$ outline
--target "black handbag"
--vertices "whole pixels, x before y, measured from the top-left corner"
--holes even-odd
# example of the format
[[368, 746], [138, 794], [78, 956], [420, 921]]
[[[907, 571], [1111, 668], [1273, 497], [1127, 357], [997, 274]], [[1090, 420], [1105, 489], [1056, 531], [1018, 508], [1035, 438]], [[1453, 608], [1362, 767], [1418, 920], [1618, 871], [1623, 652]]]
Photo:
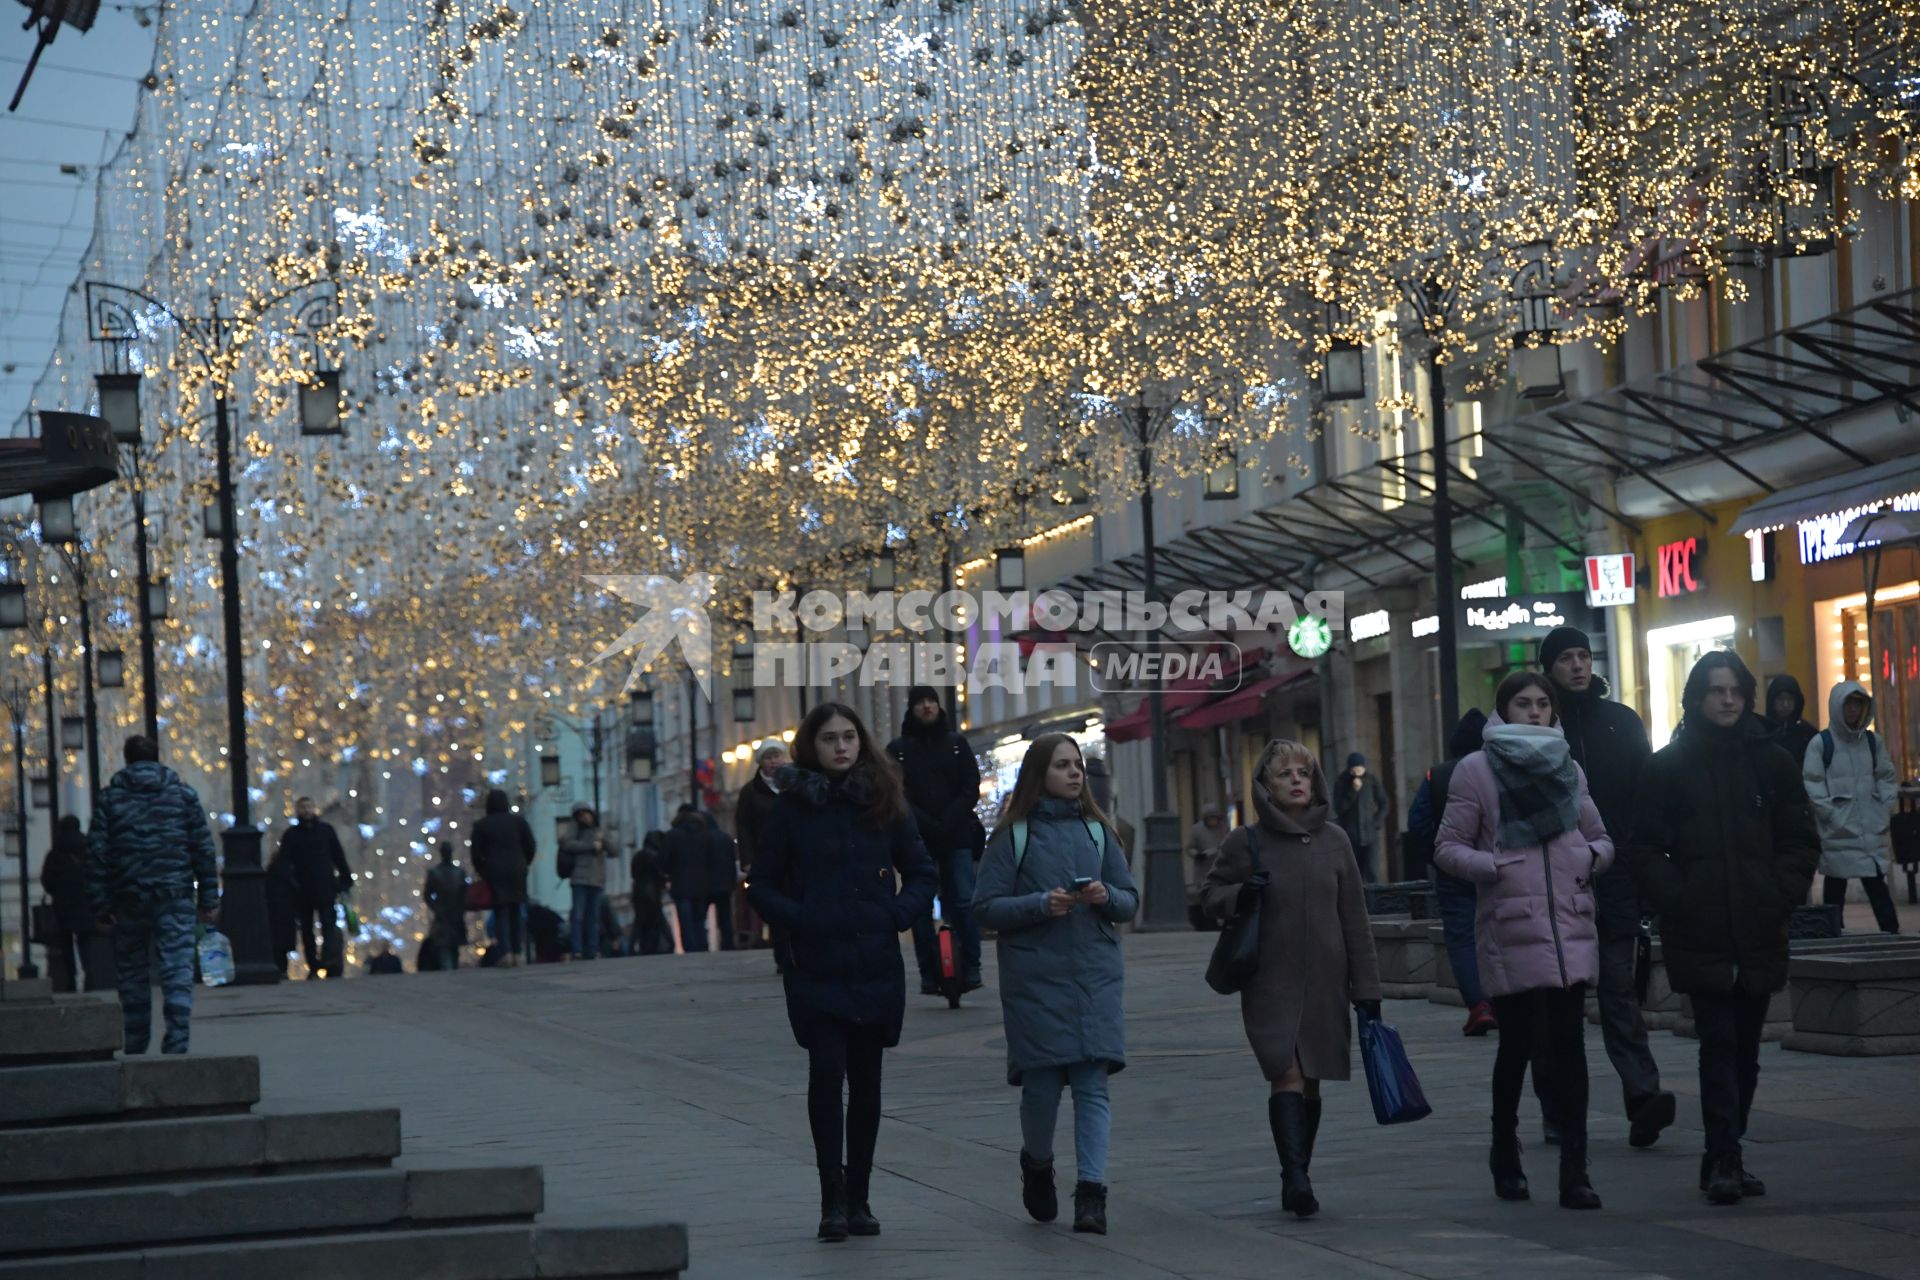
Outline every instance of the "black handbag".
[[56, 909], [51, 903], [43, 902], [32, 906], [30, 920], [30, 941], [43, 946], [52, 945], [62, 938], [63, 934]]
[[1233, 994], [1242, 990], [1252, 979], [1259, 967], [1262, 911], [1266, 880], [1263, 864], [1259, 856], [1257, 835], [1249, 828], [1253, 874], [1239, 888], [1235, 911], [1218, 936], [1205, 975], [1208, 986], [1220, 994]]

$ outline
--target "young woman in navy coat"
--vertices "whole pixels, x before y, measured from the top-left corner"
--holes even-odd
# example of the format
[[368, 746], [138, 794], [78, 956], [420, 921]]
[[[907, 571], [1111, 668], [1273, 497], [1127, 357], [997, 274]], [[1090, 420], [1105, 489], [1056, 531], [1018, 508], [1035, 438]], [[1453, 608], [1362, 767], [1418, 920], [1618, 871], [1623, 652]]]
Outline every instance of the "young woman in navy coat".
[[881, 1108], [882, 1051], [899, 1043], [907, 991], [899, 934], [931, 906], [938, 878], [905, 802], [900, 775], [851, 707], [828, 701], [807, 714], [793, 740], [795, 764], [780, 773], [778, 802], [758, 838], [748, 897], [762, 917], [788, 932], [790, 962], [784, 976], [787, 1007], [795, 1038], [810, 1055], [808, 1107], [823, 1198], [818, 1238], [831, 1241], [880, 1233], [869, 1207], [869, 1186]]

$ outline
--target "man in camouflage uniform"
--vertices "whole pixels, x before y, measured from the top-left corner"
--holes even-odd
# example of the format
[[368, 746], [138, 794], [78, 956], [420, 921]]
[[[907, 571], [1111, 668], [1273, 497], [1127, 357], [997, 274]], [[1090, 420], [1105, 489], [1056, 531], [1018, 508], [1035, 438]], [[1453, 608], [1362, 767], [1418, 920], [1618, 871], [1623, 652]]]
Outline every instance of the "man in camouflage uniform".
[[125, 1020], [124, 1051], [129, 1055], [144, 1053], [149, 1043], [151, 1016], [149, 948], [158, 952], [166, 1028], [162, 1052], [183, 1055], [188, 1048], [194, 966], [196, 906], [200, 920], [211, 923], [218, 904], [217, 866], [206, 814], [196, 793], [160, 762], [154, 740], [138, 734], [126, 740], [126, 767], [116, 773], [98, 799], [88, 833], [88, 890], [94, 915], [111, 929], [118, 972], [118, 992]]

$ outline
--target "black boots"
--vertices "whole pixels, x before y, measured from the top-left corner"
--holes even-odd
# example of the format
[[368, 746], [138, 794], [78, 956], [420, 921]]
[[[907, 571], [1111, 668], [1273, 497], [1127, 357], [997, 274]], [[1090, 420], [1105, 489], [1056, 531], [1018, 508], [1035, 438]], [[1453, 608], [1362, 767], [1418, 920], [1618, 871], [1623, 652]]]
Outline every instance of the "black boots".
[[822, 1241], [837, 1242], [844, 1241], [849, 1234], [846, 1183], [843, 1169], [838, 1167], [826, 1168], [819, 1169], [821, 1189], [821, 1215], [817, 1236]]
[[1639, 1149], [1650, 1147], [1657, 1141], [1662, 1130], [1674, 1123], [1676, 1116], [1676, 1098], [1671, 1092], [1662, 1091], [1637, 1100], [1628, 1107], [1630, 1123], [1630, 1146]]
[[1036, 1222], [1047, 1223], [1054, 1221], [1058, 1214], [1058, 1203], [1054, 1177], [1054, 1163], [1050, 1160], [1042, 1162], [1032, 1160], [1023, 1149], [1020, 1154], [1023, 1205]]
[[1306, 1160], [1302, 1166], [1302, 1173], [1306, 1174], [1309, 1170], [1323, 1110], [1323, 1100], [1317, 1096], [1305, 1097], [1305, 1106], [1307, 1121], [1306, 1148]]
[[845, 1171], [845, 1183], [847, 1231], [854, 1236], [867, 1237], [880, 1235], [880, 1224], [870, 1211], [869, 1202], [869, 1186], [871, 1178], [871, 1168], [859, 1169], [848, 1167]]
[[1102, 1184], [1082, 1181], [1075, 1184], [1073, 1231], [1105, 1235], [1107, 1231], [1106, 1214], [1107, 1187]]
[[1559, 1198], [1562, 1208], [1589, 1210], [1602, 1208], [1601, 1201], [1590, 1182], [1587, 1165], [1587, 1140], [1584, 1134], [1576, 1138], [1562, 1130], [1560, 1143]]
[[[1311, 1151], [1311, 1126], [1308, 1103], [1301, 1093], [1279, 1092], [1269, 1096], [1269, 1119], [1282, 1170], [1281, 1208], [1303, 1218], [1311, 1216], [1318, 1208], [1308, 1174]], [[1317, 1106], [1312, 1117], [1317, 1120]]]
[[1710, 1152], [1702, 1156], [1699, 1185], [1700, 1190], [1707, 1193], [1709, 1200], [1716, 1205], [1728, 1205], [1737, 1203], [1744, 1198], [1765, 1196], [1766, 1188], [1763, 1181], [1745, 1171], [1742, 1156], [1735, 1155], [1716, 1158]]
[[1521, 1145], [1517, 1135], [1518, 1124], [1516, 1117], [1504, 1120], [1496, 1118], [1493, 1127], [1493, 1136], [1489, 1159], [1489, 1167], [1493, 1177], [1496, 1194], [1501, 1199], [1511, 1201], [1524, 1201], [1530, 1199], [1529, 1187], [1521, 1164]]

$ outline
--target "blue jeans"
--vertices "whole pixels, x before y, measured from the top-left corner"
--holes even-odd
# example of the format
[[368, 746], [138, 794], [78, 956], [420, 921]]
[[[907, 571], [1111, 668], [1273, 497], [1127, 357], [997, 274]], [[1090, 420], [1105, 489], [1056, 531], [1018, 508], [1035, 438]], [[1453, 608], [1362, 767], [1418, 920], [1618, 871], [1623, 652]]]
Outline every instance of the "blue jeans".
[[489, 936], [499, 944], [504, 954], [521, 954], [523, 958], [529, 959], [527, 936], [527, 904], [523, 902], [496, 907], [489, 917]]
[[572, 902], [569, 919], [570, 933], [570, 950], [575, 959], [597, 959], [600, 947], [600, 903], [604, 892], [602, 887], [574, 884], [572, 888]]
[[[959, 948], [960, 972], [964, 983], [978, 983], [981, 972], [981, 935], [972, 911], [975, 882], [975, 865], [970, 850], [959, 850], [942, 855], [937, 861], [940, 874], [939, 901], [942, 917], [953, 931]], [[936, 927], [930, 910], [911, 924], [922, 987], [938, 987], [941, 978]]]
[[1078, 1181], [1103, 1184], [1110, 1134], [1110, 1112], [1107, 1064], [1088, 1061], [1065, 1067], [1030, 1068], [1023, 1072], [1020, 1111], [1024, 1151], [1035, 1161], [1051, 1161], [1053, 1154], [1053, 1138], [1062, 1089], [1070, 1085], [1074, 1100], [1074, 1132]]
[[708, 899], [704, 898], [684, 898], [675, 896], [674, 900], [680, 928], [682, 949], [685, 954], [703, 953], [709, 950], [706, 923]]
[[1464, 1001], [1470, 1007], [1486, 1001], [1486, 996], [1480, 981], [1475, 946], [1475, 922], [1477, 906], [1477, 887], [1471, 882], [1435, 869], [1433, 878], [1449, 961]]

